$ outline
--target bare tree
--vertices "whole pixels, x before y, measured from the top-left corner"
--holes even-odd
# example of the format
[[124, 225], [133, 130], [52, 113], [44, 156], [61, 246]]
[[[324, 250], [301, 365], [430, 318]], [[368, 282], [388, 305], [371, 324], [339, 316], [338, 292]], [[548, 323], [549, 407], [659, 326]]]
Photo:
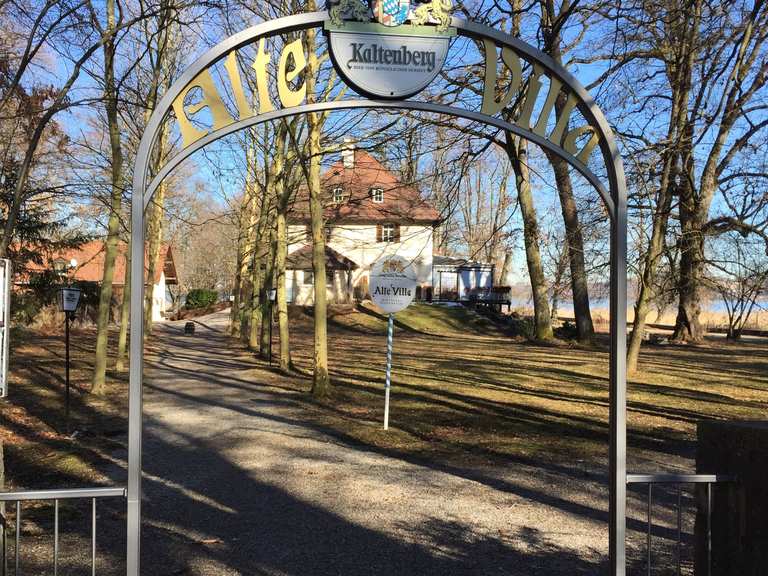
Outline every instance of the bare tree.
[[768, 251], [763, 240], [755, 240], [736, 233], [727, 233], [716, 241], [709, 262], [707, 280], [707, 285], [719, 295], [725, 307], [728, 319], [727, 338], [735, 340], [739, 339], [752, 314], [759, 306], [759, 299], [765, 295], [768, 290]]

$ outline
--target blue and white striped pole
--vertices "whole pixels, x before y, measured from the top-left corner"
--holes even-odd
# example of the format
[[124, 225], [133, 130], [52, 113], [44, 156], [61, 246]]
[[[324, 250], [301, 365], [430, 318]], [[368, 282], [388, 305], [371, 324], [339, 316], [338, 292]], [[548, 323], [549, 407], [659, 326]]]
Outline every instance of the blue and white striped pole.
[[388, 316], [387, 352], [386, 368], [385, 391], [384, 429], [384, 430], [388, 430], [389, 422], [390, 387], [391, 387], [391, 366], [393, 342], [393, 324], [394, 314], [390, 313]]

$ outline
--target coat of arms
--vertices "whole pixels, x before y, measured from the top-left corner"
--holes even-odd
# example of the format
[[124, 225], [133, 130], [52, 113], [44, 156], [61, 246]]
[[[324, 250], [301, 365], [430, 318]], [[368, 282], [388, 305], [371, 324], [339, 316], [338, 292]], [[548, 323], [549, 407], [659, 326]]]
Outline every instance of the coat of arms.
[[406, 265], [405, 263], [397, 259], [388, 259], [382, 264], [381, 269], [381, 273], [404, 273]]
[[377, 21], [382, 25], [392, 27], [401, 25], [407, 20], [410, 8], [410, 0], [373, 0], [373, 14]]

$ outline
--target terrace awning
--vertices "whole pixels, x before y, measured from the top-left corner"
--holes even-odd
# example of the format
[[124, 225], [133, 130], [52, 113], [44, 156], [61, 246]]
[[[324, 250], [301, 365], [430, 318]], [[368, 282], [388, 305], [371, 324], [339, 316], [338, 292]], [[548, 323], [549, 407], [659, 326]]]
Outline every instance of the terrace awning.
[[[298, 250], [288, 255], [286, 261], [286, 269], [301, 270], [310, 270], [313, 268], [312, 263], [312, 244], [307, 244]], [[359, 267], [355, 262], [347, 258], [326, 245], [325, 250], [325, 262], [327, 270], [354, 270]]]

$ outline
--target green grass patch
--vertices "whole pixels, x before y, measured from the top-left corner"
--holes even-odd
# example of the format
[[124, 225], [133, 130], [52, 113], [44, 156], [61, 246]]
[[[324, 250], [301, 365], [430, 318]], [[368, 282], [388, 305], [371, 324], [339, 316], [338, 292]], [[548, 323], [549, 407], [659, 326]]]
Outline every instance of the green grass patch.
[[[465, 335], [478, 336], [501, 336], [502, 334], [497, 325], [490, 320], [467, 307], [461, 306], [438, 304], [419, 303], [412, 303], [408, 308], [395, 314], [395, 322], [402, 328], [424, 334], [440, 336], [461, 336]], [[362, 309], [384, 320], [386, 316], [374, 305], [367, 302], [360, 305]]]

